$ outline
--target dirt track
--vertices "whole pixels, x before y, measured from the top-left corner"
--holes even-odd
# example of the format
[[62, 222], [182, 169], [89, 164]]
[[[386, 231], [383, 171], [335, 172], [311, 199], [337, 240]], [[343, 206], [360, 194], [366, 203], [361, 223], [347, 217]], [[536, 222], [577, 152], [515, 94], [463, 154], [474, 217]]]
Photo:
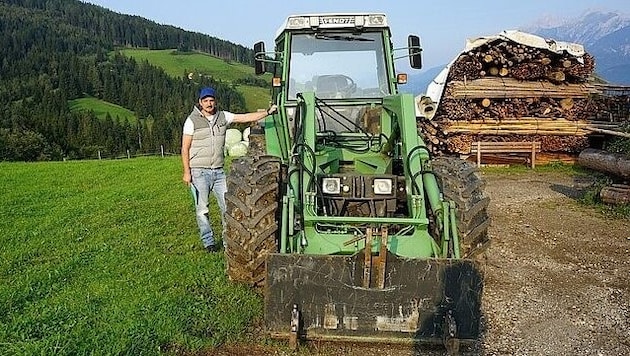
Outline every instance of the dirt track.
[[[473, 355], [630, 355], [630, 221], [607, 218], [595, 210], [579, 205], [575, 198], [589, 181], [576, 179], [564, 174], [541, 174], [534, 171], [510, 176], [486, 173], [487, 190], [492, 200], [489, 212], [493, 222], [490, 231], [492, 241], [485, 270], [485, 286], [483, 298], [484, 335], [477, 346], [463, 354]], [[433, 350], [428, 353], [397, 346], [385, 345], [369, 347], [354, 345], [333, 346], [312, 345], [298, 354], [381, 355], [441, 355], [443, 351]], [[229, 354], [288, 354], [284, 351], [269, 349], [246, 349], [230, 348]]]
[[630, 220], [609, 219], [595, 211], [578, 204], [574, 199], [588, 182], [563, 175], [530, 173], [513, 177], [486, 176], [488, 192], [492, 200], [490, 211], [493, 221], [491, 232], [493, 243], [489, 254], [483, 303], [487, 329], [480, 349], [484, 354], [537, 355], [630, 355]]

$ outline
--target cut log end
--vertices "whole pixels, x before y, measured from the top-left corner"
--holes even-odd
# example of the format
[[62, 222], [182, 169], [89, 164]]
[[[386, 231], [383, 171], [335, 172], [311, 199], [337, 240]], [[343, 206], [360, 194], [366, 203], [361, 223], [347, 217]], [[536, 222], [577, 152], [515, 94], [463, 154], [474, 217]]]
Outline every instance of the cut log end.
[[620, 186], [619, 185], [615, 186], [603, 187], [600, 193], [600, 197], [603, 202], [608, 204], [619, 205], [630, 204], [630, 186]]
[[560, 100], [560, 105], [563, 110], [568, 110], [574, 107], [574, 102], [572, 98], [565, 98]]
[[565, 73], [560, 71], [555, 71], [547, 74], [547, 78], [550, 80], [557, 82], [561, 82], [565, 81], [566, 77]]

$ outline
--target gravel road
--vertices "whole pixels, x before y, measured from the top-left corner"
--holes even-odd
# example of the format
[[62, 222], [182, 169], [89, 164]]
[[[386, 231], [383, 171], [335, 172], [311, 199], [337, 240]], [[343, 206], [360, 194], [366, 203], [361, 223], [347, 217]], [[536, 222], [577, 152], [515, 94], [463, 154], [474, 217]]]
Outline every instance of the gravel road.
[[[486, 172], [487, 191], [491, 198], [489, 211], [492, 221], [490, 232], [492, 243], [487, 253], [484, 293], [482, 300], [484, 333], [478, 344], [465, 351], [463, 355], [630, 355], [630, 221], [626, 219], [612, 219], [591, 208], [580, 205], [575, 199], [588, 183], [588, 179], [577, 179], [566, 174], [530, 172], [507, 175]], [[334, 345], [312, 344], [297, 354], [382, 356], [423, 355], [445, 355], [443, 350], [413, 350], [407, 347], [391, 345]], [[274, 354], [278, 355], [291, 354], [285, 350], [258, 346], [250, 347], [229, 347], [211, 352], [213, 354]]]
[[492, 200], [489, 212], [493, 220], [491, 231], [492, 245], [489, 251], [483, 300], [486, 330], [479, 352], [488, 355], [630, 355], [630, 221], [609, 218], [592, 209], [579, 205], [574, 199], [588, 182], [560, 174], [529, 173], [511, 176], [486, 175], [487, 190]]

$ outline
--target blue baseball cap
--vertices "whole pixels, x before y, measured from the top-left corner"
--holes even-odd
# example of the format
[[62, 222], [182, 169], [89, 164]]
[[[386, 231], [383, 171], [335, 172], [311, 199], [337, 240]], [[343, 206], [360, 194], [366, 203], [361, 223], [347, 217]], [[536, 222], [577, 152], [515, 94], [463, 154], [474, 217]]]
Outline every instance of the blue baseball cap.
[[200, 90], [199, 98], [200, 100], [204, 98], [209, 96], [211, 97], [215, 97], [215, 89], [210, 87], [205, 87]]

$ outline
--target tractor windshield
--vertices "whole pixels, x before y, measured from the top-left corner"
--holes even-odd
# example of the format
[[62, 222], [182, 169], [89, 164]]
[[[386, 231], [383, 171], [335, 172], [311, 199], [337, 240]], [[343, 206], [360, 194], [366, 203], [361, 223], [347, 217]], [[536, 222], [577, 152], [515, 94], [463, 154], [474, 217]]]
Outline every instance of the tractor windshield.
[[292, 35], [288, 91], [290, 100], [296, 99], [297, 92], [314, 91], [316, 96], [321, 99], [374, 98], [380, 98], [390, 94], [387, 71], [385, 64], [383, 36], [380, 32], [355, 33], [357, 32], [335, 32], [311, 34], [296, 34]]

